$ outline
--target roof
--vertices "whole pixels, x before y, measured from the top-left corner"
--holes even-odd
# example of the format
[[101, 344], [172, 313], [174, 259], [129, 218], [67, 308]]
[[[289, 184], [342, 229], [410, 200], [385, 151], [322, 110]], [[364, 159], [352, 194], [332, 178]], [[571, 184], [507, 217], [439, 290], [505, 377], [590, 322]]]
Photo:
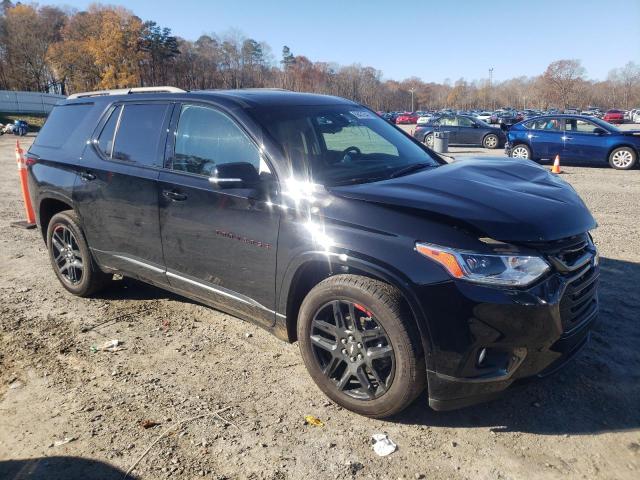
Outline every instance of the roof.
[[308, 93], [294, 92], [281, 89], [262, 89], [214, 90], [180, 91], [177, 89], [169, 91], [167, 87], [160, 87], [155, 91], [151, 90], [140, 91], [136, 89], [90, 92], [68, 97], [67, 102], [79, 103], [86, 102], [87, 100], [99, 102], [103, 101], [108, 102], [119, 100], [160, 100], [167, 99], [178, 100], [183, 99], [216, 100], [225, 103], [234, 103], [242, 107], [258, 107], [312, 105], [334, 105], [339, 104], [356, 105], [356, 103], [340, 97]]

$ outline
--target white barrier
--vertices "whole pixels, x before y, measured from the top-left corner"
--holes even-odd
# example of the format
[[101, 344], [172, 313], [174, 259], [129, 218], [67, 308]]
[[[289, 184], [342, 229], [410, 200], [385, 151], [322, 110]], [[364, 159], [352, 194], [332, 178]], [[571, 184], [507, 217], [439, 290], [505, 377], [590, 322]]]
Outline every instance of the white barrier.
[[56, 103], [66, 98], [65, 96], [35, 92], [12, 91], [0, 90], [0, 112], [23, 113], [29, 113], [48, 114]]

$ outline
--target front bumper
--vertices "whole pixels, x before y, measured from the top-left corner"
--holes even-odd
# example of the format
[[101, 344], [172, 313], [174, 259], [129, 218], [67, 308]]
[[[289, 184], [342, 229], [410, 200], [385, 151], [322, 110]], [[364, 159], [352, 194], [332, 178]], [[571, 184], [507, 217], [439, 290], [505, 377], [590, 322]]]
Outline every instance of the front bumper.
[[[562, 367], [589, 342], [590, 332], [597, 320], [598, 308], [597, 286], [599, 274], [595, 253], [588, 263], [573, 271], [553, 273], [531, 288], [518, 290], [492, 288], [459, 281], [422, 287], [418, 297], [422, 298], [432, 344], [427, 359], [427, 372], [429, 404], [434, 410], [448, 410], [467, 406], [494, 398], [512, 384], [529, 378], [550, 375]], [[484, 360], [479, 362], [483, 348], [485, 349]]]

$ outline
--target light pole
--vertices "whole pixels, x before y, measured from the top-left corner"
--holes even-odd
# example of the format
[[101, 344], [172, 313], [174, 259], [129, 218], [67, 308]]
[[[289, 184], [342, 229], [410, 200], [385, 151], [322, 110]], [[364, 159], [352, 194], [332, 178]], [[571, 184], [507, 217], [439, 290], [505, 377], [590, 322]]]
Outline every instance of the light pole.
[[413, 114], [414, 110], [414, 96], [415, 88], [411, 87], [409, 91], [411, 92], [411, 111]]
[[493, 67], [490, 67], [489, 70], [489, 93], [491, 108], [494, 110], [492, 90], [492, 83]]

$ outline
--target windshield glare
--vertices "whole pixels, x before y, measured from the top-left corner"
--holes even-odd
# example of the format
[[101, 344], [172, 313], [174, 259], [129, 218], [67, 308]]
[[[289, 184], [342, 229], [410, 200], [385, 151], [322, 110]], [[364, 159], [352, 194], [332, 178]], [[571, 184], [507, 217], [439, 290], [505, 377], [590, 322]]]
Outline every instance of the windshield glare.
[[280, 146], [295, 176], [315, 183], [331, 186], [377, 181], [391, 178], [399, 172], [413, 172], [407, 166], [422, 165], [426, 168], [441, 165], [438, 161], [379, 116], [357, 105], [323, 105], [319, 106], [296, 106], [255, 108], [251, 113]]

